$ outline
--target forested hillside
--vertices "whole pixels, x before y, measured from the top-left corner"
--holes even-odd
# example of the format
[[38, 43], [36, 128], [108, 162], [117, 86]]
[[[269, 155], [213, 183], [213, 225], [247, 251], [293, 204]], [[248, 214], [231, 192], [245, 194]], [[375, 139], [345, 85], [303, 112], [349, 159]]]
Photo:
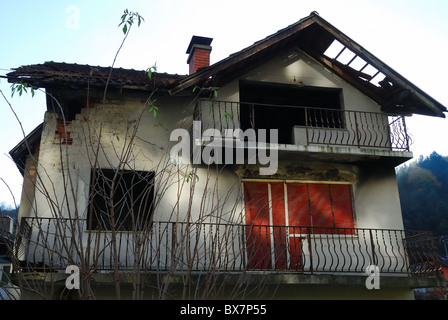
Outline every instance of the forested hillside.
[[400, 167], [397, 171], [397, 176], [400, 198], [404, 221], [405, 229], [416, 230], [428, 230], [433, 232], [434, 236], [448, 236], [448, 157], [443, 157], [434, 151], [429, 157], [421, 157], [407, 165]]
[[0, 202], [0, 217], [1, 215], [6, 216], [10, 216], [14, 221], [14, 225], [13, 229], [15, 232], [15, 230], [17, 223], [17, 218], [18, 208], [14, 208], [5, 204], [4, 202]]

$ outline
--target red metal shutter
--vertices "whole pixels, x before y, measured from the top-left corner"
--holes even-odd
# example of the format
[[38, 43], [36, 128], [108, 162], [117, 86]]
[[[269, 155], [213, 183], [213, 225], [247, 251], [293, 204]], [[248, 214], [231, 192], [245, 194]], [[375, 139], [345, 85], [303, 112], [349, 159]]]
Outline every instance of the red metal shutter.
[[268, 186], [266, 182], [244, 182], [244, 194], [246, 225], [246, 241], [248, 261], [247, 265], [248, 269], [270, 269], [272, 265], [270, 252], [271, 252], [269, 209]]
[[333, 233], [334, 224], [333, 219], [332, 206], [329, 185], [325, 184], [309, 184], [309, 194], [311, 206], [312, 221], [313, 229], [313, 233], [321, 233], [326, 234]]
[[333, 202], [334, 219], [336, 228], [350, 228], [350, 230], [339, 229], [339, 233], [344, 234], [353, 234], [354, 222], [352, 206], [351, 189], [349, 185], [331, 185], [331, 191]]
[[303, 270], [302, 251], [302, 244], [301, 237], [305, 235], [309, 231], [309, 227], [311, 226], [309, 201], [307, 184], [295, 183], [288, 183], [287, 186], [288, 220], [289, 226], [289, 250], [290, 268], [294, 270]]
[[274, 253], [275, 269], [287, 269], [287, 262], [286, 241], [287, 239], [285, 223], [285, 200], [284, 183], [280, 182], [276, 182], [274, 183], [270, 183], [271, 192], [272, 214], [272, 219], [273, 227], [272, 229], [274, 241]]
[[308, 189], [306, 184], [297, 184], [289, 183], [287, 185], [288, 195], [288, 206], [289, 224], [290, 228], [289, 232], [292, 234], [304, 233], [307, 230], [302, 230], [294, 227], [301, 226], [311, 226], [310, 213], [308, 193]]

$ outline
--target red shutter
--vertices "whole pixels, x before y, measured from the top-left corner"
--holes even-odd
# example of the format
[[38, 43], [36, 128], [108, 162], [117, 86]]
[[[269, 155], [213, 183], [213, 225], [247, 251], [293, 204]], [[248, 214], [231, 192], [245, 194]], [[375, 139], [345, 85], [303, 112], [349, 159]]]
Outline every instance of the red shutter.
[[[302, 269], [301, 248], [301, 236], [310, 231], [307, 227], [313, 226], [311, 233], [332, 234], [337, 227], [340, 234], [352, 234], [354, 226], [351, 195], [351, 189], [350, 185], [287, 183], [287, 208], [285, 208], [285, 184], [280, 182], [244, 182], [244, 193], [245, 207], [247, 252], [249, 269], [287, 269], [287, 253], [289, 253], [290, 269]], [[289, 229], [287, 235], [285, 216], [286, 212], [288, 216], [288, 223]], [[272, 215], [270, 220], [270, 211]], [[289, 252], [287, 248], [289, 244]]]
[[313, 229], [313, 233], [332, 233], [334, 227], [331, 200], [330, 194], [329, 185], [323, 184], [309, 184], [309, 192], [311, 207], [312, 221]]
[[287, 265], [286, 240], [285, 213], [285, 202], [284, 183], [280, 182], [270, 183], [271, 191], [272, 215], [273, 226], [272, 230], [274, 239], [274, 253], [275, 269], [286, 269]]
[[305, 234], [310, 231], [307, 227], [311, 226], [309, 201], [308, 194], [308, 188], [306, 184], [294, 183], [287, 183], [287, 193], [289, 232], [289, 246], [290, 268], [294, 270], [303, 270], [301, 234]]
[[250, 269], [270, 269], [272, 265], [270, 251], [271, 253], [269, 210], [268, 187], [267, 183], [261, 182], [244, 182], [244, 196], [246, 216], [246, 235], [248, 262], [247, 267]]
[[308, 193], [308, 189], [306, 184], [287, 184], [288, 202], [288, 212], [289, 218], [290, 234], [297, 234], [307, 232], [305, 230], [293, 227], [300, 226], [311, 226]]
[[[351, 194], [351, 190], [349, 185], [331, 185], [331, 191], [333, 202], [333, 206], [335, 225], [336, 228], [354, 228], [354, 220], [353, 216]], [[351, 234], [354, 230], [339, 230], [339, 233], [347, 233]]]

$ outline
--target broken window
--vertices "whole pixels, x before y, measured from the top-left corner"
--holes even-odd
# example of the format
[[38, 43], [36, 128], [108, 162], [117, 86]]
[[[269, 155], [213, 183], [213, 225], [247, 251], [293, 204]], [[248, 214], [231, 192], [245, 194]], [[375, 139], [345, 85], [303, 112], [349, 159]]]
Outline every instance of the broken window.
[[293, 126], [306, 126], [340, 128], [344, 126], [341, 113], [342, 107], [342, 89], [292, 85], [266, 82], [246, 81], [240, 81], [240, 90], [241, 112], [240, 116], [242, 129], [245, 130], [249, 128], [258, 129], [278, 129], [278, 143], [292, 144], [293, 130]]
[[91, 190], [92, 194], [91, 203], [88, 216], [88, 228], [93, 230], [139, 231], [143, 230], [151, 225], [154, 197], [154, 173], [145, 171], [102, 169], [92, 170], [91, 179]]

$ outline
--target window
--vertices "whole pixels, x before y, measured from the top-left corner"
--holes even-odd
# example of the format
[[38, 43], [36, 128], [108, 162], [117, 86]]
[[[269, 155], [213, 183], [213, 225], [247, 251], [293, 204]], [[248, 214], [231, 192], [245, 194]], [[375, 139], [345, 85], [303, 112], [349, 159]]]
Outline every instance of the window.
[[299, 251], [301, 238], [308, 233], [317, 234], [353, 234], [354, 222], [352, 206], [351, 186], [344, 184], [264, 182], [258, 181], [243, 181], [244, 194], [246, 227], [246, 241], [248, 256], [248, 269], [284, 269], [288, 265], [292, 268], [299, 268], [301, 264], [300, 260], [301, 255]]
[[[304, 183], [262, 182], [244, 181], [244, 196], [246, 208], [246, 222], [257, 225], [264, 224], [286, 225], [284, 216], [288, 216], [288, 225], [292, 226], [313, 227], [313, 233], [324, 233], [343, 232], [336, 230], [331, 230], [335, 228], [354, 228], [354, 222], [352, 208], [351, 189], [350, 185], [344, 184]], [[273, 217], [268, 217], [270, 211]]]
[[91, 190], [92, 194], [91, 205], [89, 209], [88, 222], [88, 227], [93, 230], [106, 230], [129, 231], [142, 230], [151, 225], [153, 208], [154, 192], [154, 172], [124, 170], [102, 169], [92, 170], [91, 181]]
[[307, 126], [333, 128], [344, 128], [341, 110], [342, 110], [342, 89], [338, 88], [329, 88], [291, 85], [275, 83], [251, 81], [240, 81], [241, 121], [241, 126], [243, 130], [250, 128], [257, 129], [278, 129], [278, 143], [292, 144], [292, 134], [294, 126]]

